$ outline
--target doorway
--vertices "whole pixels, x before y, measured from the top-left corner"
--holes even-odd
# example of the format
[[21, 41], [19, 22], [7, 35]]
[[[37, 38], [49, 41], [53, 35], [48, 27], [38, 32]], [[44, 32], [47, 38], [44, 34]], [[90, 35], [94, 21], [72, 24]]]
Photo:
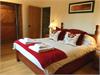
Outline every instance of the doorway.
[[19, 38], [23, 37], [22, 36], [22, 18], [21, 14], [22, 16], [21, 12], [22, 13], [21, 9], [22, 9], [21, 5], [12, 3], [4, 2], [0, 1], [0, 21], [1, 25], [0, 23], [1, 31], [0, 29], [1, 35], [1, 56], [8, 55], [8, 54], [12, 54], [13, 52], [12, 48], [13, 42]]
[[29, 6], [29, 12], [28, 10], [29, 14], [28, 12], [29, 16], [29, 20], [28, 18], [29, 22], [28, 29], [30, 39], [31, 38], [40, 38], [40, 34], [41, 22], [41, 8], [39, 7], [33, 6]]
[[49, 34], [49, 30], [50, 18], [50, 7], [46, 7], [42, 8], [42, 37], [44, 37]]

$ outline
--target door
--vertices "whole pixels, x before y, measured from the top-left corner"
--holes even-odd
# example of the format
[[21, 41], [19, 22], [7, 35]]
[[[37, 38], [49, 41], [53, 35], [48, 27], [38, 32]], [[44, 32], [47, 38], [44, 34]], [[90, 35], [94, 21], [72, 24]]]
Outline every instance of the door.
[[46, 34], [49, 34], [49, 30], [50, 18], [50, 7], [46, 7], [42, 9], [42, 37], [45, 37]]
[[0, 23], [1, 27], [1, 41], [2, 43], [9, 42], [14, 42], [12, 41], [16, 40], [16, 6], [14, 4], [6, 3], [1, 2], [0, 7], [0, 21], [1, 25]]
[[40, 36], [41, 22], [41, 8], [33, 6], [29, 6], [29, 23], [28, 27], [29, 35], [30, 38], [39, 38]]
[[1, 51], [0, 55], [1, 57], [6, 55], [10, 55], [14, 53], [14, 51], [12, 49], [12, 45], [15, 40], [19, 38], [22, 38], [22, 34], [23, 36], [22, 31], [22, 5], [20, 4], [11, 3], [7, 2], [0, 1], [0, 30], [1, 36], [0, 34], [1, 39], [0, 37], [1, 46], [0, 53]]

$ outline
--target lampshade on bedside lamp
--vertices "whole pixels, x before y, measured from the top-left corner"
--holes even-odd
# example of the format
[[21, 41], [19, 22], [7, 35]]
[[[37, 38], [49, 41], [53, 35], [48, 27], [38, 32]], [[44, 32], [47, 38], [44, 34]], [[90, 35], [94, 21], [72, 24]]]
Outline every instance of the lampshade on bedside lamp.
[[97, 38], [96, 36], [97, 41], [96, 39], [97, 43], [97, 48], [99, 48], [100, 50], [100, 25], [96, 25], [96, 32]]
[[56, 29], [56, 25], [54, 21], [54, 20], [50, 23], [49, 27], [50, 29], [50, 33], [52, 33], [52, 31]]

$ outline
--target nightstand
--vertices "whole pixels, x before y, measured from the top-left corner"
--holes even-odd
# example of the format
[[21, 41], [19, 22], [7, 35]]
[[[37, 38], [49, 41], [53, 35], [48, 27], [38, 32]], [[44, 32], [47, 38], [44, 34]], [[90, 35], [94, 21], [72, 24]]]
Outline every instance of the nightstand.
[[99, 69], [100, 61], [100, 50], [96, 50], [96, 53], [94, 58], [93, 65], [94, 69], [98, 70], [99, 72], [100, 68]]

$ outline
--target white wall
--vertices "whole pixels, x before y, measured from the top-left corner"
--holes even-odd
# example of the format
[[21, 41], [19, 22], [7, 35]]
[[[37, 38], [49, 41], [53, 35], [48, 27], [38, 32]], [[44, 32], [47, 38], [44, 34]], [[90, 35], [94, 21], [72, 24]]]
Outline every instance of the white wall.
[[94, 0], [96, 1], [95, 6], [96, 4], [95, 9], [95, 20], [96, 24], [99, 24], [100, 26], [100, 0]]
[[100, 0], [95, 0], [95, 8], [93, 13], [84, 13], [70, 14], [68, 12], [68, 7], [69, 3], [77, 2], [82, 1], [88, 1], [86, 0], [57, 0], [59, 1], [55, 0], [57, 1], [51, 1], [51, 21], [54, 20], [55, 20], [55, 24], [58, 26], [60, 26], [60, 23], [63, 22], [64, 22], [64, 28], [75, 28], [79, 29], [84, 30], [90, 33], [94, 33], [95, 30], [95, 26], [96, 24], [100, 24]]
[[53, 23], [57, 26], [60, 26], [60, 23], [63, 22], [64, 22], [64, 28], [76, 28], [84, 30], [90, 33], [94, 33], [95, 29], [95, 25], [98, 24], [100, 24], [100, 0], [95, 0], [95, 9], [93, 13], [84, 13], [72, 14], [68, 14], [68, 4], [70, 3], [82, 1], [89, 1], [87, 0], [0, 0], [1, 1], [3, 1], [15, 3], [22, 4], [22, 8], [23, 16], [22, 14], [23, 20], [23, 33], [24, 37], [26, 37], [28, 32], [28, 26], [27, 28], [28, 24], [28, 5], [38, 6], [41, 7], [45, 7], [50, 6], [51, 8], [51, 15], [50, 19], [52, 23], [53, 19], [55, 23]]

